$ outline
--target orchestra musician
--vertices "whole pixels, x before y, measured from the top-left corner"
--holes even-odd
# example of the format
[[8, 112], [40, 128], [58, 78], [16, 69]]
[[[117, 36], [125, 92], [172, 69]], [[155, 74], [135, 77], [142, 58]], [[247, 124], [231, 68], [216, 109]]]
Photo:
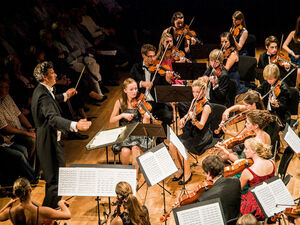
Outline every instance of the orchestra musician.
[[229, 32], [223, 32], [220, 36], [222, 49], [223, 51], [224, 59], [223, 63], [225, 68], [228, 72], [229, 77], [237, 83], [237, 88], [236, 95], [244, 93], [249, 89], [245, 87], [245, 85], [240, 83], [240, 75], [238, 69], [239, 56], [238, 51], [236, 51], [234, 40], [232, 36]]
[[224, 170], [224, 164], [222, 159], [216, 155], [211, 156], [207, 156], [202, 162], [202, 167], [204, 171], [207, 174], [205, 179], [213, 181], [213, 186], [208, 190], [200, 195], [197, 201], [203, 201], [212, 199], [216, 198], [220, 198], [225, 218], [225, 222], [238, 217], [240, 213], [241, 191], [241, 184], [238, 178], [234, 177], [227, 178], [223, 176]]
[[[259, 110], [255, 109], [247, 113], [246, 120], [246, 127], [236, 138], [246, 135], [250, 133], [254, 133], [256, 139], [257, 138], [258, 139], [263, 143], [267, 145], [271, 145], [271, 139], [269, 134], [263, 130], [268, 124], [276, 119], [276, 117], [272, 115], [266, 110]], [[245, 158], [244, 149], [236, 148], [238, 149], [232, 149], [236, 152], [233, 153], [229, 151], [220, 143], [219, 143], [215, 146], [223, 150], [229, 159], [230, 161], [234, 162], [239, 159], [241, 158]], [[226, 133], [226, 129], [224, 129], [225, 134]]]
[[[39, 225], [46, 224], [46, 221], [59, 220], [67, 220], [71, 218], [71, 213], [68, 208], [66, 201], [60, 200], [57, 204], [61, 210], [56, 210], [52, 208], [44, 206], [39, 206], [33, 203], [31, 198], [32, 196], [32, 190], [31, 186], [29, 182], [26, 178], [19, 178], [14, 182], [13, 189], [13, 193], [17, 198], [10, 200], [10, 202], [0, 210], [0, 221], [11, 220], [12, 224], [17, 225], [24, 225], [22, 224], [31, 225]], [[13, 204], [19, 201], [18, 206]]]
[[300, 16], [299, 16], [296, 23], [296, 27], [295, 30], [291, 31], [287, 38], [284, 42], [283, 45], [283, 49], [288, 52], [292, 62], [296, 63], [298, 67], [297, 71], [297, 75], [296, 88], [299, 88], [300, 78]]
[[232, 16], [233, 24], [232, 28], [230, 29], [230, 33], [232, 34], [234, 38], [235, 46], [240, 55], [248, 55], [248, 53], [245, 47], [245, 43], [248, 37], [248, 32], [246, 28], [246, 25], [244, 15], [241, 11], [235, 11]]
[[115, 191], [117, 195], [117, 200], [116, 205], [112, 210], [113, 214], [112, 212], [108, 220], [108, 224], [111, 225], [146, 225], [150, 225], [149, 213], [145, 205], [142, 206], [137, 199], [133, 194], [132, 187], [126, 182], [119, 182], [116, 186]]
[[232, 105], [233, 103], [236, 92], [236, 83], [229, 78], [228, 73], [223, 64], [224, 56], [221, 50], [215, 49], [210, 52], [209, 57], [209, 66], [205, 72], [203, 76], [208, 83], [207, 93], [207, 97], [212, 103], [216, 103], [224, 105], [228, 107]]
[[[129, 123], [137, 122], [150, 123], [150, 116], [147, 112], [143, 116], [134, 104], [133, 105], [133, 100], [136, 99], [138, 93], [138, 89], [136, 81], [131, 78], [127, 78], [123, 83], [122, 88], [122, 95], [121, 99], [116, 100], [113, 110], [110, 117], [110, 123], [119, 122], [119, 125], [125, 125]], [[112, 148], [113, 152], [116, 153], [120, 152], [120, 158], [123, 165], [129, 165], [130, 161], [130, 153], [132, 150], [132, 165], [134, 165], [138, 176], [139, 168], [136, 158], [141, 154], [141, 150], [145, 151], [153, 146], [152, 145], [153, 139], [151, 138], [140, 136], [129, 136], [126, 140], [121, 143], [113, 145]]]
[[[257, 138], [250, 138], [245, 141], [245, 150], [244, 150], [246, 157], [252, 159], [255, 163], [250, 167], [245, 169], [242, 173], [240, 179], [242, 189], [249, 183], [250, 187], [254, 186], [264, 181], [274, 177], [275, 171], [275, 165], [273, 161], [266, 158], [270, 158], [272, 156], [270, 148], [270, 145], [267, 145]], [[241, 196], [241, 206], [240, 210], [242, 214], [246, 214], [250, 213], [256, 209], [255, 216], [259, 221], [265, 218], [258, 204], [251, 191], [249, 191], [245, 194]]]
[[280, 73], [278, 66], [274, 64], [269, 64], [264, 68], [263, 72], [263, 76], [265, 80], [256, 90], [263, 96], [269, 92], [268, 96], [263, 99], [265, 106], [271, 113], [277, 115], [283, 124], [290, 122], [291, 114], [288, 106], [290, 97], [288, 85], [283, 81], [279, 81]]
[[163, 103], [159, 103], [155, 102], [156, 97], [154, 90], [156, 85], [170, 85], [171, 81], [171, 77], [173, 76], [171, 72], [166, 72], [165, 76], [158, 75], [157, 73], [153, 81], [154, 73], [155, 72], [149, 71], [149, 67], [155, 63], [156, 57], [156, 47], [150, 44], [144, 44], [141, 48], [141, 55], [144, 61], [134, 64], [131, 69], [129, 77], [135, 80], [138, 85], [138, 89], [139, 93], [143, 93], [146, 97], [146, 101], [152, 105], [152, 111], [154, 116], [159, 120], [163, 121], [163, 126], [171, 124], [173, 119], [172, 114], [171, 107]]
[[[257, 68], [264, 69], [268, 64], [275, 63], [279, 66], [280, 74], [280, 78], [283, 78], [290, 70], [291, 66], [289, 63], [285, 62], [282, 63], [282, 67], [281, 64], [275, 62], [279, 62], [277, 59], [277, 54], [279, 53], [278, 44], [278, 39], [274, 36], [270, 36], [265, 39], [265, 47], [266, 51], [262, 53], [259, 57]], [[290, 86], [295, 86], [296, 78], [295, 79], [296, 75], [292, 74], [284, 80]]]
[[182, 12], [176, 12], [172, 15], [171, 22], [171, 26], [163, 31], [163, 33], [167, 33], [171, 34], [172, 38], [173, 38], [174, 44], [178, 49], [183, 51], [186, 53], [190, 53], [190, 46], [196, 44], [196, 40], [192, 37], [191, 39], [186, 39], [184, 34], [183, 37], [183, 39], [180, 45], [178, 47], [178, 43], [180, 40], [181, 35], [177, 33], [179, 32], [177, 31], [184, 29], [184, 16]]
[[[182, 118], [180, 120], [179, 125], [183, 132], [179, 137], [186, 149], [194, 154], [201, 155], [208, 147], [212, 141], [212, 132], [209, 125], [208, 118], [211, 112], [211, 107], [208, 101], [205, 96], [206, 92], [206, 83], [203, 79], [201, 80], [195, 80], [192, 85], [192, 88], [194, 99], [187, 114]], [[184, 160], [178, 151], [174, 144], [170, 143], [169, 147], [171, 156], [174, 160], [176, 165], [179, 170], [175, 175], [172, 180], [177, 181], [181, 179], [184, 175], [184, 180], [179, 182], [180, 185], [186, 184], [191, 180], [192, 176], [188, 160]], [[184, 172], [182, 165], [184, 162]]]

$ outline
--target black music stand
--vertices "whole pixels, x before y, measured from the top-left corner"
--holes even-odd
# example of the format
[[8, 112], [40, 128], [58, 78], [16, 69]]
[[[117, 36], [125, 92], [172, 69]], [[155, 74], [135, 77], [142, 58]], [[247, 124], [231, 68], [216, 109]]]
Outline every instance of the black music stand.
[[[191, 102], [193, 99], [192, 89], [191, 87], [177, 86], [156, 86], [155, 89], [156, 101], [159, 102], [177, 102], [177, 103], [182, 102]], [[177, 115], [178, 109], [178, 105], [176, 104], [175, 107], [175, 113], [176, 117], [175, 122], [175, 132], [177, 136], [178, 134]], [[182, 190], [183, 194], [187, 192], [184, 184]], [[182, 166], [183, 170], [183, 174], [184, 172], [184, 161]], [[183, 184], [184, 182], [185, 183], [184, 176], [183, 177]]]
[[[163, 86], [157, 85], [156, 87], [155, 85], [155, 90], [156, 102], [165, 103], [174, 102], [178, 103], [183, 102], [191, 102], [193, 98], [192, 89], [190, 86]], [[177, 118], [178, 106], [179, 105], [175, 104], [175, 113], [176, 117], [174, 122], [175, 122], [175, 130], [176, 136], [178, 133], [178, 129], [177, 122], [178, 116]]]
[[204, 45], [191, 45], [190, 48], [190, 55], [193, 61], [194, 60], [199, 59], [203, 59], [208, 58], [208, 57], [210, 53], [213, 49], [220, 49], [220, 45], [215, 44], [211, 44], [207, 43]]
[[180, 74], [182, 80], [195, 80], [199, 77], [203, 75], [207, 68], [207, 67], [206, 63], [174, 63], [173, 66], [173, 70]]

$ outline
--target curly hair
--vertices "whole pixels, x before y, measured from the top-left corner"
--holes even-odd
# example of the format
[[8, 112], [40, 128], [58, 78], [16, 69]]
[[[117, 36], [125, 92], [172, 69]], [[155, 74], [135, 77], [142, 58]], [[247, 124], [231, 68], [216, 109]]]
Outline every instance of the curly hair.
[[43, 62], [38, 64], [35, 68], [33, 74], [37, 81], [38, 82], [42, 82], [44, 80], [43, 77], [43, 76], [47, 76], [48, 74], [48, 70], [53, 68], [53, 63], [51, 62], [45, 61]]
[[259, 157], [264, 158], [270, 158], [272, 155], [271, 150], [271, 146], [265, 144], [260, 140], [254, 137], [255, 138], [250, 138], [246, 140], [245, 140], [244, 144], [247, 149], [251, 149], [251, 150], [256, 152]]
[[28, 199], [31, 188], [30, 182], [25, 178], [19, 178], [14, 182], [13, 189], [13, 194], [20, 199], [21, 202], [23, 202], [27, 200]]
[[277, 120], [277, 118], [276, 116], [271, 114], [268, 110], [259, 110], [258, 109], [250, 111], [247, 115], [248, 120], [253, 124], [257, 124], [260, 129], [264, 129], [269, 123]]

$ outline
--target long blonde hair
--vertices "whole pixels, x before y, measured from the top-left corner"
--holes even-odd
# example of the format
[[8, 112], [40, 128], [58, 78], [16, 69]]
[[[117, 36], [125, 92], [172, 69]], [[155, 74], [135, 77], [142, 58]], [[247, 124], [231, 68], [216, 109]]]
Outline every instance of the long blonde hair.
[[123, 206], [128, 210], [129, 218], [132, 223], [138, 225], [148, 225], [149, 223], [147, 216], [146, 210], [143, 209], [141, 205], [137, 199], [133, 194], [131, 186], [126, 182], [119, 182], [116, 186], [115, 190], [116, 194], [120, 195], [123, 202]]
[[163, 44], [167, 38], [171, 38], [173, 42], [173, 38], [171, 34], [166, 32], [164, 33], [162, 33], [161, 38], [159, 44], [158, 50], [157, 53], [156, 58], [160, 60], [162, 57], [165, 50], [165, 48]]
[[271, 150], [271, 146], [265, 144], [260, 140], [256, 138], [250, 138], [246, 140], [245, 140], [244, 144], [246, 148], [252, 149], [251, 150], [256, 152], [259, 157], [264, 158], [270, 158], [272, 155]]
[[121, 88], [122, 88], [121, 106], [121, 110], [124, 111], [127, 109], [128, 109], [128, 102], [127, 104], [128, 97], [126, 93], [125, 94], [124, 89], [126, 89], [128, 85], [132, 83], [136, 83], [136, 81], [135, 80], [131, 78], [128, 78], [125, 80], [124, 81]]

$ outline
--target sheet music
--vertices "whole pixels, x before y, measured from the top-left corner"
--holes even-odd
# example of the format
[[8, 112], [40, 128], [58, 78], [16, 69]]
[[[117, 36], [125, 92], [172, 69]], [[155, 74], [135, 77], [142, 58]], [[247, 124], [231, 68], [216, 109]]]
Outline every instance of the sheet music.
[[213, 225], [224, 225], [224, 223], [222, 215], [220, 208], [219, 203], [213, 203], [211, 204], [195, 207], [188, 209], [176, 212], [178, 217], [179, 225], [208, 225], [206, 224]]
[[[291, 195], [281, 179], [278, 179], [274, 181], [270, 183], [269, 182], [269, 187], [270, 187], [272, 192], [275, 197], [276, 201], [276, 204], [291, 205], [295, 204], [294, 203], [294, 201]], [[277, 206], [277, 209], [278, 207], [281, 212], [290, 206]]]
[[89, 167], [74, 167], [64, 168], [59, 168], [59, 173], [58, 196], [93, 196], [112, 197], [116, 197], [115, 189], [117, 182], [125, 181], [131, 185], [134, 196], [136, 191], [136, 171], [134, 167], [129, 169], [125, 168], [115, 168], [111, 167], [107, 168]]
[[89, 145], [92, 147], [99, 146], [115, 142], [118, 138], [121, 133], [127, 128], [125, 127], [121, 127], [119, 128], [108, 130], [101, 131], [100, 133], [95, 136], [94, 141]]
[[297, 153], [300, 153], [300, 139], [290, 126], [289, 125], [286, 133], [284, 137], [284, 139], [293, 150], [294, 151]]
[[168, 151], [166, 147], [165, 146], [160, 149], [154, 152], [149, 151], [140, 156], [139, 159], [144, 171], [146, 174], [151, 184], [151, 186], [159, 182], [174, 173], [178, 170]]
[[184, 146], [173, 130], [168, 126], [168, 132], [169, 136], [168, 134], [169, 141], [173, 143], [176, 147], [185, 160], [187, 160], [187, 154], [186, 150]]
[[284, 207], [280, 206], [276, 207], [276, 204], [286, 204], [290, 205], [295, 203], [294, 202], [290, 194], [281, 179], [276, 179], [276, 180], [268, 184], [264, 181], [263, 184], [256, 187], [252, 190], [250, 191], [254, 192], [257, 198], [265, 212], [268, 218], [282, 211], [288, 207]]
[[271, 191], [271, 190], [267, 184], [267, 183], [264, 182], [262, 185], [260, 185], [253, 190], [251, 191], [254, 192], [255, 192], [255, 194], [263, 208], [268, 218], [269, 217], [270, 217], [277, 213], [278, 207], [276, 210], [276, 204], [275, 202], [276, 200]]

